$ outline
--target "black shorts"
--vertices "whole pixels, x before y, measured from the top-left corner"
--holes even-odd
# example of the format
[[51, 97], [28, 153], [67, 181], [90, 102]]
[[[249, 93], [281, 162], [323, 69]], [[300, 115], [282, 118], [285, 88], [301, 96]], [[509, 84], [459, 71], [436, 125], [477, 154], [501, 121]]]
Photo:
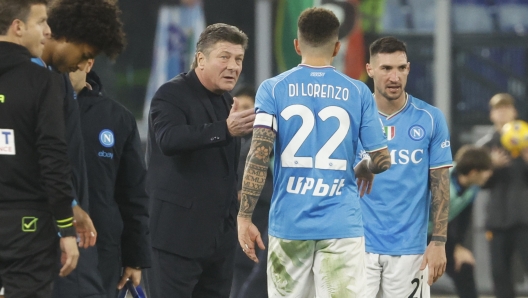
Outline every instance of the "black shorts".
[[59, 273], [56, 264], [59, 240], [51, 213], [45, 209], [12, 209], [4, 208], [0, 205], [0, 249], [0, 275], [5, 291], [5, 298], [51, 298], [51, 286], [53, 278]]

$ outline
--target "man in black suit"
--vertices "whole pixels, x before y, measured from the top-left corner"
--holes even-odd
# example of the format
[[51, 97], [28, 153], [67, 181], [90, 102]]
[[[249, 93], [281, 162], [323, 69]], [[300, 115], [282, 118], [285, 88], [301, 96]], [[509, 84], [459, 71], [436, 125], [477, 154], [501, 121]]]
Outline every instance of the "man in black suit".
[[248, 39], [246, 35], [236, 27], [220, 23], [208, 26], [200, 36], [192, 69], [189, 73], [180, 74], [159, 88], [152, 100], [149, 116], [149, 138], [147, 146], [147, 191], [151, 199], [151, 216], [150, 223], [153, 250], [152, 255], [152, 271], [148, 278], [151, 297], [229, 297], [233, 272], [234, 256], [236, 246], [237, 182], [237, 170], [240, 147], [239, 137], [251, 132], [255, 115], [252, 110], [239, 110], [237, 100], [227, 92], [234, 88], [240, 74]]

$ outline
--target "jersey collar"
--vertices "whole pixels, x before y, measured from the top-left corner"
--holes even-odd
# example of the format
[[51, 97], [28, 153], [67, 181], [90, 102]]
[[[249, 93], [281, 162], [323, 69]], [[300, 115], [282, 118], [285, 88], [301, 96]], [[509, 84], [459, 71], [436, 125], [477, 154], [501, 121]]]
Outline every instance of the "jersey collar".
[[305, 67], [317, 69], [323, 69], [328, 68], [335, 69], [335, 67], [331, 65], [321, 66], [314, 66], [306, 64], [300, 63], [302, 64], [298, 64], [298, 66], [303, 67]]
[[[388, 115], [378, 110], [378, 113], [385, 117], [386, 117], [387, 121], [388, 120], [392, 118], [403, 111], [407, 106], [409, 101], [409, 97], [408, 93], [404, 93], [406, 94], [405, 102], [403, 106], [398, 110], [392, 114]], [[372, 93], [373, 97], [374, 97], [374, 92], [373, 95]]]

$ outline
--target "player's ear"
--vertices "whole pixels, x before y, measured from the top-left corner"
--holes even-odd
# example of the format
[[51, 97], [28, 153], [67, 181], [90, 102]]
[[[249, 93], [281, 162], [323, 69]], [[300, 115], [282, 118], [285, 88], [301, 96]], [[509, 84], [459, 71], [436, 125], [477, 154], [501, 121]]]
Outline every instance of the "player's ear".
[[205, 62], [205, 58], [206, 58], [204, 53], [202, 52], [197, 52], [196, 56], [197, 62], [197, 67], [203, 70]]
[[340, 41], [338, 41], [335, 43], [334, 50], [332, 57], [335, 57], [338, 53], [341, 45]]
[[93, 66], [95, 62], [96, 61], [92, 58], [90, 59], [88, 59], [86, 65], [85, 72], [88, 73], [90, 72], [93, 67]]
[[407, 70], [409, 73], [411, 68], [410, 67], [410, 62], [407, 62]]
[[369, 77], [372, 78], [373, 76], [372, 71], [372, 67], [370, 63], [367, 63], [366, 66], [366, 70]]
[[300, 48], [299, 41], [298, 39], [294, 39], [294, 46], [295, 50], [298, 55], [302, 56], [301, 50]]
[[22, 36], [26, 26], [24, 22], [19, 19], [14, 19], [9, 29], [7, 30], [12, 30], [13, 33], [18, 37]]

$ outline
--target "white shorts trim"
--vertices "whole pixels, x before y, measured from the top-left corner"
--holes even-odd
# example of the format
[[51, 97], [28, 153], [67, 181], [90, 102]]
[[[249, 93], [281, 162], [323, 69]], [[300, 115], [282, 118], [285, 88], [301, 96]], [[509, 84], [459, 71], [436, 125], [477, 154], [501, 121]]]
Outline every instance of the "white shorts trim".
[[392, 298], [397, 297], [430, 298], [430, 287], [427, 282], [428, 276], [428, 266], [423, 271], [419, 269], [423, 259], [423, 255], [407, 255], [395, 256], [375, 254], [367, 252], [365, 257], [366, 267], [366, 275], [367, 281], [365, 297], [371, 298]]

